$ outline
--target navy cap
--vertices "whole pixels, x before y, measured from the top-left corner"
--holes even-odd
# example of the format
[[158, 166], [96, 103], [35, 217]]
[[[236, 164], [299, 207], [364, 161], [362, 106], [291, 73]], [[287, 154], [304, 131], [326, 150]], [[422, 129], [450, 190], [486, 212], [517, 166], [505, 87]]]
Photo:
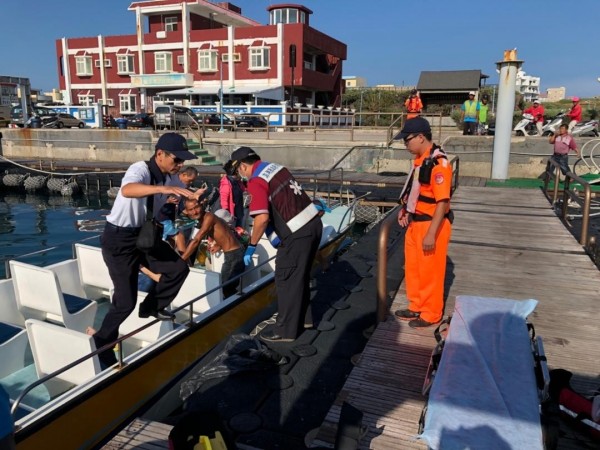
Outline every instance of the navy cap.
[[395, 138], [395, 140], [402, 140], [406, 138], [412, 134], [427, 133], [431, 133], [431, 127], [428, 121], [421, 117], [414, 117], [416, 118], [409, 119], [405, 122], [404, 126], [399, 134]]
[[249, 157], [254, 156], [260, 158], [258, 154], [254, 150], [249, 147], [244, 146], [236, 149], [231, 155], [232, 166], [235, 170], [243, 160]]
[[171, 132], [162, 135], [155, 146], [156, 150], [161, 150], [173, 154], [177, 158], [184, 160], [189, 160], [196, 159], [196, 156], [188, 150], [187, 140], [179, 134]]

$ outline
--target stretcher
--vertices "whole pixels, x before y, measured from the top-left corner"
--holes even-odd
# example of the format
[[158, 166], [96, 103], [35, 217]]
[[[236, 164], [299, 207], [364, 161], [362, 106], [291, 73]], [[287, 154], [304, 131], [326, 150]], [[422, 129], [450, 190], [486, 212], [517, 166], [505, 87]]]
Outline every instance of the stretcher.
[[423, 392], [428, 400], [421, 416], [419, 439], [424, 440], [431, 449], [495, 448], [536, 450], [544, 448], [540, 418], [540, 405], [548, 396], [549, 375], [544, 353], [542, 340], [526, 320], [536, 307], [537, 300], [521, 301], [497, 298], [466, 296], [457, 296], [453, 316], [442, 323], [435, 332], [438, 343], [432, 354], [430, 365], [423, 386]]

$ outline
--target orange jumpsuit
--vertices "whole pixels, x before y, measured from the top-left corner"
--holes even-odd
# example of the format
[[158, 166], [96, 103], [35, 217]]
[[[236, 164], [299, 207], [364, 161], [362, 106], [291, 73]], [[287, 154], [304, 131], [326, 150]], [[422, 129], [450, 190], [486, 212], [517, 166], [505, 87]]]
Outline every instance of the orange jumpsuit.
[[[433, 252], [425, 254], [423, 250], [423, 240], [431, 224], [431, 220], [419, 221], [414, 219], [424, 214], [433, 217], [437, 202], [450, 199], [452, 172], [451, 166], [446, 158], [438, 158], [438, 163], [432, 170], [430, 185], [421, 184], [419, 195], [412, 221], [408, 227], [405, 238], [405, 285], [409, 304], [408, 309], [414, 312], [420, 312], [420, 317], [427, 322], [436, 323], [440, 321], [442, 317], [444, 302], [444, 286], [447, 251], [451, 233], [451, 224], [449, 219], [445, 218], [440, 225], [435, 242], [435, 248]], [[414, 160], [415, 167], [420, 167], [424, 159], [429, 156], [431, 149], [423, 155]], [[431, 203], [422, 200], [422, 197], [429, 197]], [[447, 214], [450, 207], [448, 202]]]
[[405, 106], [407, 110], [407, 120], [419, 116], [423, 108], [422, 100], [417, 96], [407, 98], [405, 102]]

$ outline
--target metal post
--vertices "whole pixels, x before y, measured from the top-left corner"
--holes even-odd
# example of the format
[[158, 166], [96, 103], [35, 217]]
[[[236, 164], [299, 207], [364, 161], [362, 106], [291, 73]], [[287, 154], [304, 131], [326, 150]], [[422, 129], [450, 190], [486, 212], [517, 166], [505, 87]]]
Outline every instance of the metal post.
[[222, 57], [218, 57], [220, 58], [220, 89], [219, 93], [220, 101], [220, 128], [217, 132], [222, 133], [225, 131], [223, 125], [223, 71], [223, 64]]
[[516, 50], [507, 50], [504, 55], [504, 60], [496, 63], [500, 71], [495, 135], [494, 140], [492, 167], [491, 178], [497, 180], [507, 180], [508, 174], [512, 128], [512, 122], [515, 100], [516, 74], [524, 61], [516, 59]]
[[363, 89], [362, 88], [360, 92], [360, 96], [359, 115], [359, 127], [362, 126], [362, 116], [363, 98], [363, 93], [364, 93]]
[[25, 85], [23, 84], [19, 84], [18, 87], [21, 97], [21, 104], [22, 112], [23, 128], [27, 127], [26, 126], [26, 124], [29, 118], [28, 107], [28, 99], [26, 93]]

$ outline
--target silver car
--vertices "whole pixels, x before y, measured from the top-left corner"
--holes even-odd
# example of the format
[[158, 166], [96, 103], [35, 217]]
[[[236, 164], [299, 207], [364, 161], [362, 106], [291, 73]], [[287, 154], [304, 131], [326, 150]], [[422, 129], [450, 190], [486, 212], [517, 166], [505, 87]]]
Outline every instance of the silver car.
[[79, 119], [78, 119], [72, 115], [67, 113], [59, 113], [52, 117], [52, 122], [53, 122], [52, 126], [58, 128], [62, 128], [66, 127], [68, 128], [73, 127], [84, 128], [86, 123]]

